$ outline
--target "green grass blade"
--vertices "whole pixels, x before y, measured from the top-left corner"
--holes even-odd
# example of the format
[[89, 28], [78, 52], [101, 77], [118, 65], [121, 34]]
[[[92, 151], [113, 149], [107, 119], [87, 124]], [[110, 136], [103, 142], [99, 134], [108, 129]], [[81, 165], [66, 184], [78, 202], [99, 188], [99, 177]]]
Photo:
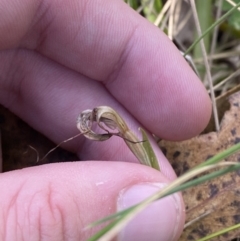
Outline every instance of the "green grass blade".
[[237, 3], [239, 4], [235, 4], [237, 5], [233, 7], [220, 18], [205, 31], [203, 32], [202, 36], [196, 39], [193, 43], [186, 51], [184, 54], [184, 56], [185, 58], [188, 53], [189, 55], [189, 53], [201, 39], [205, 37], [214, 27], [221, 23], [235, 10], [240, 6], [240, 3]]
[[98, 238], [101, 238], [106, 232], [117, 224], [118, 220], [118, 219], [112, 222], [108, 225], [102, 229], [94, 235], [87, 240], [88, 241], [96, 241], [100, 239]]
[[150, 160], [150, 165], [151, 167], [156, 169], [156, 170], [160, 171], [160, 169], [158, 161], [155, 154], [149, 141], [148, 136], [145, 131], [144, 129], [140, 128], [142, 135], [142, 140], [145, 140], [142, 143], [143, 147], [145, 150], [148, 156], [149, 162]]
[[166, 196], [170, 195], [176, 192], [182, 191], [189, 188], [193, 187], [197, 185], [199, 185], [205, 182], [221, 176], [230, 172], [236, 171], [240, 169], [240, 163], [236, 163], [236, 164], [227, 168], [225, 168], [221, 170], [219, 170], [195, 179], [181, 185], [175, 188], [166, 194]]
[[[164, 197], [170, 195], [176, 192], [182, 191], [186, 189], [190, 188], [203, 183], [205, 182], [223, 175], [229, 172], [235, 171], [240, 169], [240, 164], [237, 163], [237, 164], [227, 168], [210, 173], [198, 178], [187, 182], [173, 189], [161, 197]], [[119, 212], [97, 221], [88, 226], [87, 228], [93, 227], [108, 221], [121, 218], [122, 217], [130, 211], [132, 211], [136, 205], [129, 208]]]
[[195, 167], [194, 166], [194, 170], [195, 168], [199, 168], [205, 166], [217, 163], [233, 154], [240, 150], [240, 143], [239, 143], [237, 144], [236, 144], [224, 151], [218, 154], [217, 154], [211, 158], [206, 161]]

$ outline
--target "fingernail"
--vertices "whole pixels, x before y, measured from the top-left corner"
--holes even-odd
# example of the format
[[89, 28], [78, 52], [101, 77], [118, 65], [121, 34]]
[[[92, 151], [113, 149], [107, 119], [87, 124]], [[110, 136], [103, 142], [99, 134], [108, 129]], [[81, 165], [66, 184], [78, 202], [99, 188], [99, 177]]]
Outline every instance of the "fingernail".
[[[121, 232], [118, 237], [118, 241], [130, 241], [134, 240], [143, 241], [149, 240], [154, 241], [169, 241], [174, 240], [177, 232], [180, 218], [180, 212], [181, 202], [180, 198], [178, 194], [173, 194], [173, 195], [166, 197], [151, 204], [143, 211], [137, 215], [134, 219], [130, 221], [127, 225]], [[153, 194], [160, 190], [164, 188], [168, 184], [162, 183], [143, 183], [125, 189], [120, 192], [118, 199], [118, 212], [125, 209], [142, 201]]]

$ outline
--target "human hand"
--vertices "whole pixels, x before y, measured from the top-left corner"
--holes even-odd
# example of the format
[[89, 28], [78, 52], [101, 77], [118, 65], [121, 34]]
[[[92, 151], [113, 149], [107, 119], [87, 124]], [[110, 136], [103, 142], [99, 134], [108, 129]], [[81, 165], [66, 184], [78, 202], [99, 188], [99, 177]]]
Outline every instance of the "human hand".
[[[101, 105], [111, 106], [120, 113], [135, 132], [141, 126], [164, 139], [181, 140], [192, 137], [200, 132], [208, 122], [211, 110], [210, 101], [205, 89], [171, 42], [163, 33], [132, 10], [122, 1], [114, 0], [91, 1], [27, 0], [2, 0], [0, 6], [0, 102], [36, 129], [57, 143], [77, 134], [75, 119], [81, 111]], [[161, 173], [148, 167], [134, 163], [136, 159], [120, 138], [113, 137], [108, 141], [100, 143], [87, 140], [83, 137], [65, 144], [65, 148], [78, 154], [81, 159], [90, 161], [82, 162], [49, 164], [0, 174], [0, 188], [1, 192], [0, 207], [1, 222], [0, 229], [0, 240], [6, 241], [17, 240], [85, 240], [97, 230], [82, 230], [90, 223], [140, 201], [168, 183], [176, 177], [172, 167], [154, 143], [153, 145], [161, 167]], [[119, 236], [121, 240], [178, 240], [184, 221], [184, 207], [180, 193], [157, 202], [141, 214], [140, 218], [134, 219]]]

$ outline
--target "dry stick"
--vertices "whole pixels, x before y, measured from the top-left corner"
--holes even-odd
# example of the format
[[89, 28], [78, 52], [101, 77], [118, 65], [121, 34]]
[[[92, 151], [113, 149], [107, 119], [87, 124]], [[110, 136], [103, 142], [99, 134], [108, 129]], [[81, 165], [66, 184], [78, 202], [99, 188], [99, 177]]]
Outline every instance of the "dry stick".
[[159, 25], [163, 18], [165, 13], [166, 13], [169, 8], [171, 4], [171, 0], [168, 0], [165, 4], [163, 8], [162, 9], [162, 10], [159, 14], [154, 23], [154, 25], [159, 26]]
[[[65, 143], [83, 134], [86, 134], [84, 133], [80, 133], [68, 139], [63, 141], [60, 143], [55, 147], [45, 154], [44, 157], [39, 160], [39, 156], [38, 152], [34, 147], [30, 146], [29, 147], [34, 150], [37, 154], [37, 159], [36, 163], [43, 160], [52, 152], [64, 143]], [[126, 138], [125, 138], [118, 133], [114, 133], [108, 132], [108, 134], [109, 134], [120, 137], [120, 138], [124, 139], [124, 140], [134, 144], [141, 143], [145, 142], [145, 140], [136, 142], [130, 140]]]
[[170, 13], [169, 11], [168, 11], [163, 19], [161, 24], [160, 28], [163, 32], [165, 29], [166, 27], [167, 29], [167, 23], [169, 19]]
[[[239, 56], [240, 52], [240, 50], [235, 50], [237, 51], [228, 51], [216, 54], [210, 55], [212, 56], [208, 56], [208, 60], [216, 60], [226, 58], [232, 57]], [[200, 63], [202, 62], [202, 58], [197, 58], [193, 61], [196, 63]]]
[[220, 87], [227, 82], [233, 78], [239, 76], [240, 74], [240, 69], [239, 69], [233, 73], [218, 84], [214, 86], [214, 90], [218, 89]]
[[[201, 39], [200, 42], [200, 44], [203, 56], [205, 66], [208, 80], [210, 89], [211, 97], [212, 101], [214, 118], [215, 122], [216, 131], [219, 131], [220, 128], [219, 123], [218, 116], [218, 112], [216, 106], [215, 93], [214, 93], [212, 81], [210, 69], [208, 64], [207, 55], [203, 39]], [[202, 35], [201, 29], [197, 14], [195, 2], [194, 0], [190, 0], [190, 2], [192, 9], [196, 27], [199, 37]]]

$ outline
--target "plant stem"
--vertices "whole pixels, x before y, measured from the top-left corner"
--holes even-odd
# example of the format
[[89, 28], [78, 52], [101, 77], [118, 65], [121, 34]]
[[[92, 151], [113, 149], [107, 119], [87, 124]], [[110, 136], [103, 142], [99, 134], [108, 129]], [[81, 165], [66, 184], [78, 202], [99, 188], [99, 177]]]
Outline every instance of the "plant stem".
[[[212, 23], [212, 1], [210, 0], [196, 0], [196, 7], [200, 24], [202, 33], [203, 32], [206, 31]], [[210, 40], [211, 36], [209, 32], [203, 39], [204, 39], [204, 42], [207, 53], [209, 52], [210, 42]], [[197, 58], [202, 57], [202, 53], [201, 48], [199, 45], [196, 45], [194, 49], [194, 58]], [[195, 35], [198, 36], [198, 35], [196, 31]]]

